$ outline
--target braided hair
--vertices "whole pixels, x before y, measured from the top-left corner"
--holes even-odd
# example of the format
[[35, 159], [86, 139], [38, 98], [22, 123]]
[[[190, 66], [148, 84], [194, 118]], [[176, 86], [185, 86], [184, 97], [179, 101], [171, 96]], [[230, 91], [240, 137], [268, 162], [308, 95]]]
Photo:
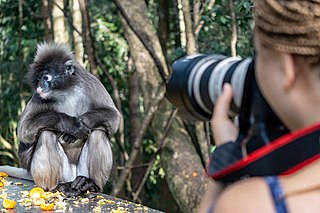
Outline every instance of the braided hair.
[[255, 6], [254, 10], [255, 20], [255, 33], [265, 45], [279, 51], [285, 52], [302, 56], [306, 58], [311, 65], [320, 64], [320, 0], [255, 0]]

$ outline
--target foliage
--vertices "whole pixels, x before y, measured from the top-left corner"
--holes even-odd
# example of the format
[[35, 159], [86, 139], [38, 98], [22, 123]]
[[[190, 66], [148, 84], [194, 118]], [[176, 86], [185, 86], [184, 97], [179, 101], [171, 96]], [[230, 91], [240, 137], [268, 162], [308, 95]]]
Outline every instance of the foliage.
[[[17, 165], [18, 161], [17, 156], [18, 139], [15, 130], [16, 130], [18, 118], [21, 112], [21, 107], [23, 107], [26, 101], [31, 95], [24, 83], [23, 78], [26, 72], [28, 65], [32, 59], [36, 45], [42, 37], [42, 25], [41, 21], [31, 16], [23, 16], [22, 19], [19, 18], [18, 1], [10, 0], [0, 1], [0, 30], [0, 87], [1, 91], [0, 96], [1, 109], [0, 114], [0, 153], [2, 156], [0, 162], [2, 164], [13, 164]], [[31, 0], [33, 1], [28, 1], [28, 7], [22, 7], [22, 14], [29, 14], [31, 10], [39, 14], [39, 1]]]
[[[217, 0], [214, 6], [211, 10], [206, 10], [202, 17], [205, 22], [203, 29], [200, 31], [199, 40], [199, 48], [200, 52], [211, 54], [217, 53], [226, 55], [230, 55], [231, 22], [230, 11], [228, 5], [228, 0]], [[253, 6], [251, 0], [238, 0], [234, 2], [236, 10], [237, 24], [238, 37], [237, 46], [238, 55], [243, 57], [252, 56], [252, 51], [253, 47], [252, 36], [253, 23], [252, 10]]]

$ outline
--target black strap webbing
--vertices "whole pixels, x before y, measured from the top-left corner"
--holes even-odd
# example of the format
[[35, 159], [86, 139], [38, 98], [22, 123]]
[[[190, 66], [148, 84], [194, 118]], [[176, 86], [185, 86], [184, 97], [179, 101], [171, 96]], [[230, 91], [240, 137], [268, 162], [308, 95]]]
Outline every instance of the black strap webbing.
[[255, 176], [278, 175], [292, 173], [297, 170], [317, 159], [320, 158], [320, 124], [306, 129], [285, 135], [251, 153], [244, 159], [242, 159], [230, 165], [225, 168], [215, 172], [214, 174], [207, 174], [214, 179], [227, 183], [234, 182], [242, 178]]

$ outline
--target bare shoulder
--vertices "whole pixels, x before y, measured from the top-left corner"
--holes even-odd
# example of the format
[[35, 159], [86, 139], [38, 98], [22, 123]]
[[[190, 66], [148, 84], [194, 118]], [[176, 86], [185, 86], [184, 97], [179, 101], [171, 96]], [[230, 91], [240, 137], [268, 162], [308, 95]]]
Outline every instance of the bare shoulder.
[[265, 182], [263, 178], [258, 177], [256, 178], [252, 178], [245, 180], [237, 182], [225, 189], [222, 194], [219, 198], [217, 202], [216, 207], [214, 213], [232, 213], [236, 212], [241, 213], [241, 212], [252, 213], [260, 212], [261, 213], [268, 213], [274, 212], [273, 204], [270, 196], [268, 187]]

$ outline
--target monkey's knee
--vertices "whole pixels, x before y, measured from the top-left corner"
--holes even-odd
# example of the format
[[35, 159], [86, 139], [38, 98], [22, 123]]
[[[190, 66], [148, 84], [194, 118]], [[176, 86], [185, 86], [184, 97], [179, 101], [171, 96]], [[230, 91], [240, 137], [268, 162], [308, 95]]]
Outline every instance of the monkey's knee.
[[39, 139], [32, 158], [30, 169], [31, 174], [36, 184], [37, 185], [47, 190], [53, 189], [57, 186], [60, 179], [61, 169], [61, 163], [58, 152], [56, 140], [56, 136], [53, 132], [47, 131], [43, 131], [40, 135]]
[[90, 135], [83, 149], [83, 153], [81, 154], [79, 163], [80, 169], [84, 167], [83, 161], [87, 163], [88, 173], [88, 178], [91, 178], [100, 188], [104, 188], [103, 187], [109, 178], [112, 167], [113, 161], [113, 157], [111, 148], [110, 143], [107, 136], [105, 132], [100, 130], [94, 130]]

